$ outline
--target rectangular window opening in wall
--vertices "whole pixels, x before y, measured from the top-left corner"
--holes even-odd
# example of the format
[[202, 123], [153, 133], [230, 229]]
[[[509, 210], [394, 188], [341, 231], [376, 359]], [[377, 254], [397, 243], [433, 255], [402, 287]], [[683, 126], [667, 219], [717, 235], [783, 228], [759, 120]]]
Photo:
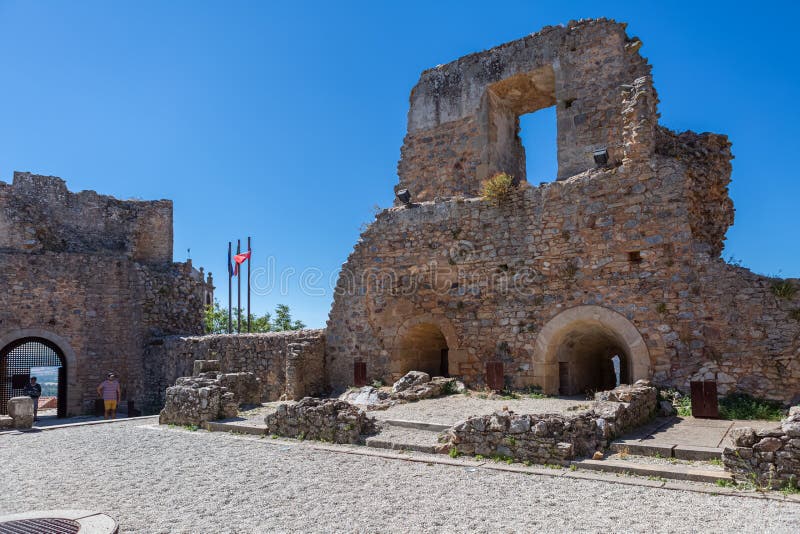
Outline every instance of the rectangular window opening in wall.
[[639, 251], [632, 251], [628, 253], [628, 258], [630, 262], [635, 263], [640, 263], [642, 260], [641, 252]]
[[558, 172], [556, 106], [552, 106], [519, 116], [519, 134], [525, 153], [526, 180], [533, 186], [537, 186], [542, 183], [552, 182], [556, 180]]

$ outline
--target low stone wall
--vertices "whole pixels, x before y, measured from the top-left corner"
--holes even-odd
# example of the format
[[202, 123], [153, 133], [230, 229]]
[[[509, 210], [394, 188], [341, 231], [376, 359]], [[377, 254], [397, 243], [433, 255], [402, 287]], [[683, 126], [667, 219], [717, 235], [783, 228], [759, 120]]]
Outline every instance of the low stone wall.
[[790, 408], [788, 417], [782, 421], [779, 428], [756, 431], [750, 427], [732, 430], [733, 447], [726, 447], [723, 452], [723, 462], [726, 470], [731, 472], [735, 480], [754, 483], [761, 487], [776, 489], [788, 486], [800, 488], [800, 405]]
[[598, 393], [594, 405], [590, 410], [573, 415], [553, 414], [516, 414], [508, 410], [489, 415], [472, 417], [455, 425], [444, 434], [445, 441], [439, 450], [446, 452], [454, 448], [460, 453], [472, 455], [501, 456], [537, 463], [566, 465], [574, 458], [589, 455], [598, 450], [604, 449], [612, 439], [628, 429], [647, 423], [655, 415], [657, 404], [657, 390], [645, 381], [640, 381], [631, 386], [623, 385], [611, 391]]
[[322, 399], [310, 397], [306, 397], [296, 404], [281, 404], [275, 412], [266, 416], [265, 421], [268, 433], [289, 437], [297, 437], [303, 439], [323, 440], [335, 443], [360, 443], [363, 435], [372, 433], [376, 430], [374, 418], [367, 416], [366, 412], [345, 401], [334, 399]]
[[212, 371], [202, 373], [198, 376], [178, 378], [175, 385], [166, 389], [166, 403], [159, 416], [159, 424], [199, 425], [205, 422], [230, 417], [236, 417], [240, 404], [254, 404], [260, 402], [260, 381], [251, 373], [221, 373]]
[[282, 398], [296, 400], [309, 395], [322, 395], [325, 391], [325, 376], [324, 361], [325, 343], [324, 330], [300, 330], [269, 333], [193, 336], [170, 336], [158, 339], [148, 347], [146, 357], [147, 374], [153, 381], [146, 404], [153, 412], [165, 404], [164, 391], [175, 383], [178, 377], [192, 375], [195, 360], [219, 360], [219, 370], [225, 373], [252, 372], [260, 379], [262, 401], [274, 401]]

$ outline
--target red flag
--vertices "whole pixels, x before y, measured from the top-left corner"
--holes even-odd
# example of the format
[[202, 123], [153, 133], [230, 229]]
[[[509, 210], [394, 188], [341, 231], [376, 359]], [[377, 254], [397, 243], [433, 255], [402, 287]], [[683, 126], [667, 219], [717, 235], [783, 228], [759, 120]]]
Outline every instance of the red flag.
[[239, 272], [239, 265], [250, 259], [251, 253], [250, 249], [246, 252], [234, 255], [233, 258], [235, 263], [234, 270], [234, 276], [238, 276]]

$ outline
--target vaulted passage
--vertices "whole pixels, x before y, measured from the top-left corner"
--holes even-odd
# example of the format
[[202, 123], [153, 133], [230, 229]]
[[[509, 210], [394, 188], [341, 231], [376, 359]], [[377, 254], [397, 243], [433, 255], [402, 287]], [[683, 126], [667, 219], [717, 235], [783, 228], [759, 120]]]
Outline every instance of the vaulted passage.
[[578, 324], [565, 334], [556, 354], [558, 363], [559, 383], [559, 395], [573, 395], [603, 390], [612, 389], [620, 383], [630, 383], [630, 359], [626, 353], [623, 341], [612, 331], [600, 325], [592, 324]]
[[[16, 396], [23, 396], [23, 390], [30, 381], [31, 376], [36, 376], [40, 386], [42, 386], [42, 398], [56, 397], [57, 417], [66, 417], [66, 360], [60, 348], [50, 341], [43, 339], [30, 337], [17, 340], [0, 349], [0, 414], [7, 414], [7, 404], [9, 399]], [[32, 370], [41, 375], [32, 374]]]
[[446, 339], [438, 326], [426, 323], [421, 323], [410, 328], [401, 341], [399, 348], [392, 366], [395, 373], [401, 376], [411, 370], [423, 371], [433, 376], [449, 376], [448, 353], [448, 347]]
[[647, 346], [635, 326], [624, 316], [610, 309], [593, 305], [585, 305], [566, 309], [547, 322], [537, 337], [534, 353], [535, 381], [542, 386], [545, 393], [553, 395], [572, 395], [613, 388], [619, 383], [632, 383], [637, 380], [650, 378], [650, 359]]

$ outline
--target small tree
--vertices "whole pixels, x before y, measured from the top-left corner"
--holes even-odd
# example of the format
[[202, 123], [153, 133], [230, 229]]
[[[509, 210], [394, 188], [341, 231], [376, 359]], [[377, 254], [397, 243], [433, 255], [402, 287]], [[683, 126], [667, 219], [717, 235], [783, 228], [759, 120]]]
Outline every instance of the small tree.
[[[280, 303], [276, 308], [274, 321], [271, 314], [267, 312], [260, 316], [250, 313], [251, 333], [259, 333], [288, 330], [298, 330], [304, 328], [305, 324], [299, 320], [292, 320], [289, 306]], [[213, 305], [205, 306], [205, 329], [207, 334], [222, 334], [228, 332], [228, 311], [220, 306], [219, 302], [215, 300]], [[232, 312], [233, 327], [236, 327], [237, 310], [233, 307]], [[243, 327], [246, 327], [246, 315], [242, 313]]]

